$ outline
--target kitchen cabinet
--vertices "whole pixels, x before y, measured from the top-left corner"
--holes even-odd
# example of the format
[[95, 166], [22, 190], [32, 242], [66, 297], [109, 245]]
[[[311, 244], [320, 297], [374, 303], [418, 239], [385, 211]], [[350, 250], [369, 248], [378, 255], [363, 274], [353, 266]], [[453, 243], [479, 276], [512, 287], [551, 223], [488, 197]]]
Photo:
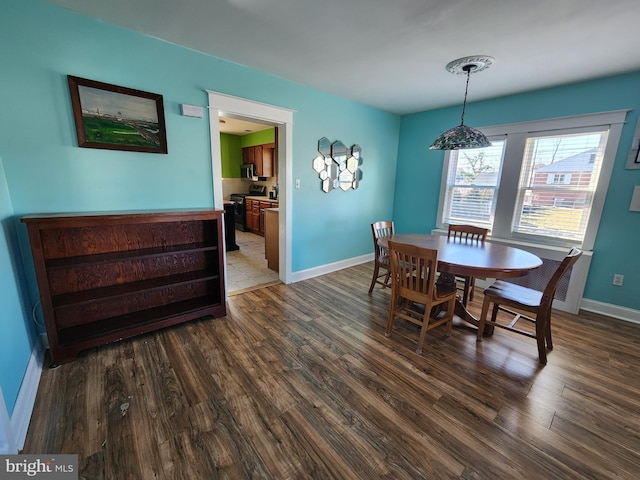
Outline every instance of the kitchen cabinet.
[[265, 210], [271, 208], [272, 208], [272, 202], [266, 201], [260, 201], [260, 211], [259, 209], [260, 217], [260, 227], [261, 235], [265, 236], [264, 235], [265, 229]]
[[254, 165], [254, 175], [261, 177], [273, 177], [275, 173], [275, 143], [258, 145], [243, 148], [242, 151], [243, 164], [250, 164]]
[[275, 271], [279, 271], [279, 212], [277, 208], [269, 208], [265, 210], [265, 256], [268, 268]]
[[246, 205], [246, 225], [248, 230], [253, 233], [260, 234], [260, 210], [259, 206], [261, 201], [247, 198], [245, 199]]
[[249, 146], [251, 147], [246, 147], [242, 148], [242, 154], [243, 164], [247, 165], [248, 164], [254, 165], [255, 167], [256, 159], [255, 161], [256, 146]]
[[250, 232], [263, 236], [265, 235], [265, 209], [278, 207], [278, 203], [277, 200], [271, 200], [260, 197], [259, 198], [255, 197], [251, 198], [245, 198], [246, 206], [246, 224]]
[[21, 219], [27, 227], [49, 344], [52, 364], [59, 364], [73, 360], [82, 350], [205, 316], [221, 317], [226, 315], [222, 231], [223, 212], [209, 209], [163, 212], [152, 211], [138, 212], [27, 215]]

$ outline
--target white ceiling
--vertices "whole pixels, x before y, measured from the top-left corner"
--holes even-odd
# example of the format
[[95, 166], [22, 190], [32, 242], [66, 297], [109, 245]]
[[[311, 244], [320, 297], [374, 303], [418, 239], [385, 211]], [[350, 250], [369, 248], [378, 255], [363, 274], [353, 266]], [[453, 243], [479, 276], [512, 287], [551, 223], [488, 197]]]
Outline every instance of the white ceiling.
[[221, 133], [226, 133], [241, 136], [272, 128], [273, 128], [273, 125], [269, 125], [247, 120], [227, 117], [220, 117], [219, 122], [219, 129]]
[[55, 3], [114, 24], [391, 112], [403, 114], [462, 103], [465, 76], [449, 74], [443, 67], [451, 60], [468, 55], [489, 55], [496, 58], [492, 67], [470, 78], [469, 102], [632, 71], [640, 70], [640, 0], [630, 0], [108, 0], [49, 0]]

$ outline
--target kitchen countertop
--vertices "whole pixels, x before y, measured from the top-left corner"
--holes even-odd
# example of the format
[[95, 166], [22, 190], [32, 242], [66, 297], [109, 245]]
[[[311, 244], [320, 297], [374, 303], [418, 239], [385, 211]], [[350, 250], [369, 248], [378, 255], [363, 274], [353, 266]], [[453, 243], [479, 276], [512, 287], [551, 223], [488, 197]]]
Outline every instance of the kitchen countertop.
[[278, 200], [270, 199], [268, 197], [264, 196], [248, 196], [244, 199], [256, 200], [274, 203], [278, 203]]

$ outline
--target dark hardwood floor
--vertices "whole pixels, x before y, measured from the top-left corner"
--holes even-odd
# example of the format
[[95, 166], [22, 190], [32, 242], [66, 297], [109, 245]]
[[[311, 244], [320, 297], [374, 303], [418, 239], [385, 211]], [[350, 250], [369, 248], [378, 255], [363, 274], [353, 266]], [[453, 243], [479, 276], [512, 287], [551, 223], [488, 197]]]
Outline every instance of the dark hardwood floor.
[[[458, 324], [448, 338], [442, 326], [428, 334], [422, 356], [415, 355], [417, 327], [399, 322], [391, 338], [383, 337], [389, 304], [389, 291], [377, 287], [371, 296], [367, 295], [372, 263], [290, 285], [277, 285], [231, 297], [226, 318], [199, 320], [89, 351], [73, 362], [43, 373], [24, 453], [78, 453], [81, 479], [442, 479], [640, 479], [640, 326], [587, 314], [576, 316], [556, 312], [553, 319], [554, 349], [549, 355], [547, 367], [540, 367], [534, 340], [501, 331], [477, 345], [474, 330]], [[470, 310], [479, 312], [482, 296], [477, 294]]]

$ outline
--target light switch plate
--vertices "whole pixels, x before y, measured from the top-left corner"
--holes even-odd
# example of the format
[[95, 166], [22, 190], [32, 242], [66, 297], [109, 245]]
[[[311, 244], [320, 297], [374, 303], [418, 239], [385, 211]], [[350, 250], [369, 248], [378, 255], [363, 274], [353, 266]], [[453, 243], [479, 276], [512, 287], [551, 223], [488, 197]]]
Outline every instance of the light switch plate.
[[631, 211], [635, 211], [640, 212], [640, 184], [639, 186], [635, 186], [634, 189], [631, 202], [629, 209]]

